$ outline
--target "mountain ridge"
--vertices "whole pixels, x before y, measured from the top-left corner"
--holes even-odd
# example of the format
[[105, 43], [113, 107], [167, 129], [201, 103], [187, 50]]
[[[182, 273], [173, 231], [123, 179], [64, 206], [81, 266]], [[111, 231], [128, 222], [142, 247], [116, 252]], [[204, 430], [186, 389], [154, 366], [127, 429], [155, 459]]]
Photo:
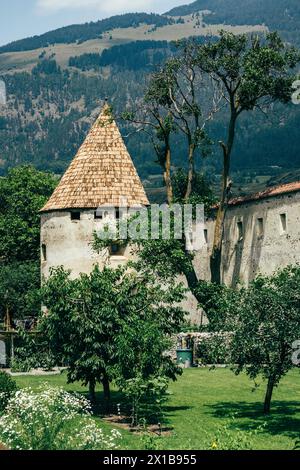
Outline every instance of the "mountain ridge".
[[[24, 52], [1, 52], [0, 57], [0, 77], [5, 81], [8, 95], [7, 109], [0, 109], [0, 174], [5, 174], [8, 168], [24, 163], [31, 163], [40, 169], [53, 171], [58, 174], [63, 173], [79, 147], [94, 116], [98, 111], [104, 97], [109, 96], [117, 114], [128, 107], [133, 107], [142, 98], [148, 74], [172, 53], [171, 39], [194, 35], [204, 39], [212, 31], [217, 31], [225, 25], [217, 22], [224, 19], [224, 9], [209, 16], [198, 15], [196, 8], [206, 6], [207, 0], [199, 0], [188, 6], [195, 12], [187, 16], [179, 15], [181, 10], [174, 10], [178, 13], [164, 25], [159, 18], [165, 15], [147, 15], [149, 23], [154, 19], [158, 24], [139, 24], [138, 20], [143, 20], [143, 14], [120, 15], [123, 26], [119, 23], [118, 16], [107, 19], [105, 25], [117, 24], [120, 28], [103, 33], [103, 39], [89, 40], [81, 44], [68, 42]], [[257, 113], [240, 121], [233, 159], [237, 184], [248, 192], [259, 190], [271, 177], [276, 179], [278, 174], [300, 169], [300, 138], [298, 130], [300, 107], [290, 106], [283, 109], [279, 107], [273, 125]], [[161, 192], [160, 168], [156, 165], [151, 143], [122, 124], [123, 135], [131, 135], [125, 141], [146, 187]], [[199, 156], [197, 166], [207, 172], [213, 180], [218, 179], [221, 169], [218, 144], [211, 158], [204, 160]], [[223, 122], [222, 117], [212, 124], [212, 137], [218, 141], [223, 131]], [[174, 158], [174, 166], [181, 166], [182, 142], [178, 142]], [[243, 25], [235, 29], [229, 25], [227, 30], [239, 32], [256, 31], [256, 25], [248, 29]], [[233, 0], [210, 0], [210, 5], [229, 5], [233, 5]], [[235, 7], [240, 16], [249, 10]], [[254, 4], [259, 0], [243, 0], [243, 4]], [[276, 0], [280, 8], [287, 0]], [[212, 26], [206, 23], [211, 16]], [[294, 0], [288, 0], [289, 4], [294, 6]], [[255, 180], [255, 189], [250, 181]], [[299, 18], [295, 13], [294, 22]], [[273, 17], [273, 22], [281, 20]], [[297, 42], [300, 37], [297, 31]], [[67, 41], [74, 39], [70, 36]]]
[[42, 34], [14, 41], [0, 47], [0, 53], [25, 51], [37, 49], [59, 43], [67, 43], [79, 41], [86, 41], [92, 39], [96, 39], [103, 33], [112, 29], [134, 27], [141, 24], [154, 25], [158, 27], [174, 23], [175, 20], [162, 15], [151, 13], [129, 13], [121, 15], [117, 15], [94, 22], [79, 24], [75, 24], [55, 29]]

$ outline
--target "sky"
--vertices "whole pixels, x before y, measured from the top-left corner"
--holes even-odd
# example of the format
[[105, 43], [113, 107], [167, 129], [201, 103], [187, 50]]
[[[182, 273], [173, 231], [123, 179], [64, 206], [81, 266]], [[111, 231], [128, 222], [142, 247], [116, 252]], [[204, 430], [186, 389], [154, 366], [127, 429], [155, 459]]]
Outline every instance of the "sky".
[[114, 15], [129, 12], [148, 12], [163, 13], [176, 6], [191, 2], [193, 0], [0, 0], [0, 46], [9, 42], [49, 31], [67, 25], [77, 23], [83, 23], [89, 21], [94, 21]]

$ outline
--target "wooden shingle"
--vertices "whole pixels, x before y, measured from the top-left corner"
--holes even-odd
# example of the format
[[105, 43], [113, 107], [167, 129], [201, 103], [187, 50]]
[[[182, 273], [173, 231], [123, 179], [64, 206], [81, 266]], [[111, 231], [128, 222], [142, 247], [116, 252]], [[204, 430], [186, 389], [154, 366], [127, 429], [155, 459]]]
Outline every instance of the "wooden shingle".
[[117, 126], [111, 115], [110, 107], [106, 104], [97, 120], [92, 127], [84, 142], [46, 205], [42, 208], [41, 212], [69, 209], [96, 209], [103, 205], [119, 206], [120, 198], [126, 198], [128, 208], [141, 205], [148, 206], [149, 202], [142, 184]]

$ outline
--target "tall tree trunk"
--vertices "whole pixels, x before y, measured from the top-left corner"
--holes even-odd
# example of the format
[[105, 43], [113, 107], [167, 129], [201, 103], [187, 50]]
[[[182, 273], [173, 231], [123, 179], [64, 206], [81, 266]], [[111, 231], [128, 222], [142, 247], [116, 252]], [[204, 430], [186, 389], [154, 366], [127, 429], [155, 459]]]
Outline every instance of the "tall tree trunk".
[[111, 396], [110, 391], [110, 383], [108, 378], [106, 374], [104, 374], [102, 381], [104, 396], [104, 410], [105, 414], [109, 414], [110, 412], [110, 400]]
[[265, 414], [269, 414], [270, 413], [271, 403], [272, 396], [275, 384], [275, 379], [272, 375], [268, 380], [267, 389], [265, 397], [264, 406], [264, 412]]
[[227, 206], [229, 190], [230, 188], [230, 173], [231, 155], [234, 141], [237, 116], [235, 109], [231, 109], [231, 117], [228, 132], [227, 144], [220, 142], [223, 152], [223, 167], [222, 186], [221, 195], [215, 225], [214, 240], [210, 262], [211, 274], [211, 281], [217, 284], [221, 283], [222, 246], [224, 231], [224, 224]]
[[89, 399], [92, 405], [95, 405], [96, 401], [96, 392], [95, 394], [96, 383], [95, 379], [91, 379], [89, 382]]
[[164, 180], [166, 185], [167, 193], [167, 201], [170, 206], [173, 202], [173, 191], [171, 175], [171, 150], [169, 146], [168, 146], [166, 150], [165, 158], [166, 160], [165, 165]]
[[[204, 282], [203, 280], [199, 279], [196, 273], [192, 260], [191, 260], [190, 264], [185, 264], [183, 273], [187, 281], [187, 286], [188, 284], [189, 289], [195, 297], [197, 301], [198, 301], [200, 305], [203, 303], [203, 299], [198, 294], [197, 289], [199, 285], [199, 283]], [[187, 249], [184, 249], [186, 257], [190, 257], [190, 253], [185, 250]], [[185, 245], [186, 243], [185, 236], [183, 242]]]
[[185, 202], [187, 202], [192, 193], [193, 186], [193, 182], [195, 170], [194, 163], [194, 159], [195, 145], [190, 143], [189, 146], [189, 161], [188, 176], [187, 187], [184, 199]]

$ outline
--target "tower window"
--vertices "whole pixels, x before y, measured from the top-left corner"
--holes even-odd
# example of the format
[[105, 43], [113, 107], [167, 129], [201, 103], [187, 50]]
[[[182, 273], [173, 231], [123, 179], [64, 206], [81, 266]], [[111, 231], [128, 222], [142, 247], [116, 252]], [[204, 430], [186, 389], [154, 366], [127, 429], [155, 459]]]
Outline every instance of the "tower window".
[[237, 225], [238, 233], [238, 239], [240, 242], [243, 238], [244, 234], [243, 227], [243, 223], [242, 221], [238, 221]]
[[204, 238], [206, 245], [208, 242], [208, 230], [206, 229], [204, 229]]
[[257, 236], [261, 237], [262, 235], [263, 237], [264, 231], [264, 222], [263, 218], [258, 218], [257, 221]]
[[112, 243], [110, 246], [109, 251], [111, 256], [123, 256], [125, 251], [125, 247], [124, 246], [119, 244], [120, 243]]
[[77, 211], [75, 212], [71, 212], [71, 220], [74, 221], [79, 221], [81, 218], [81, 213]]
[[287, 233], [287, 218], [286, 213], [282, 213], [284, 214], [280, 214], [280, 223], [281, 233], [283, 234]]
[[103, 219], [103, 215], [101, 211], [95, 211], [94, 216], [95, 219], [97, 220], [101, 220]]
[[44, 262], [47, 261], [47, 248], [46, 244], [42, 244], [42, 259]]

